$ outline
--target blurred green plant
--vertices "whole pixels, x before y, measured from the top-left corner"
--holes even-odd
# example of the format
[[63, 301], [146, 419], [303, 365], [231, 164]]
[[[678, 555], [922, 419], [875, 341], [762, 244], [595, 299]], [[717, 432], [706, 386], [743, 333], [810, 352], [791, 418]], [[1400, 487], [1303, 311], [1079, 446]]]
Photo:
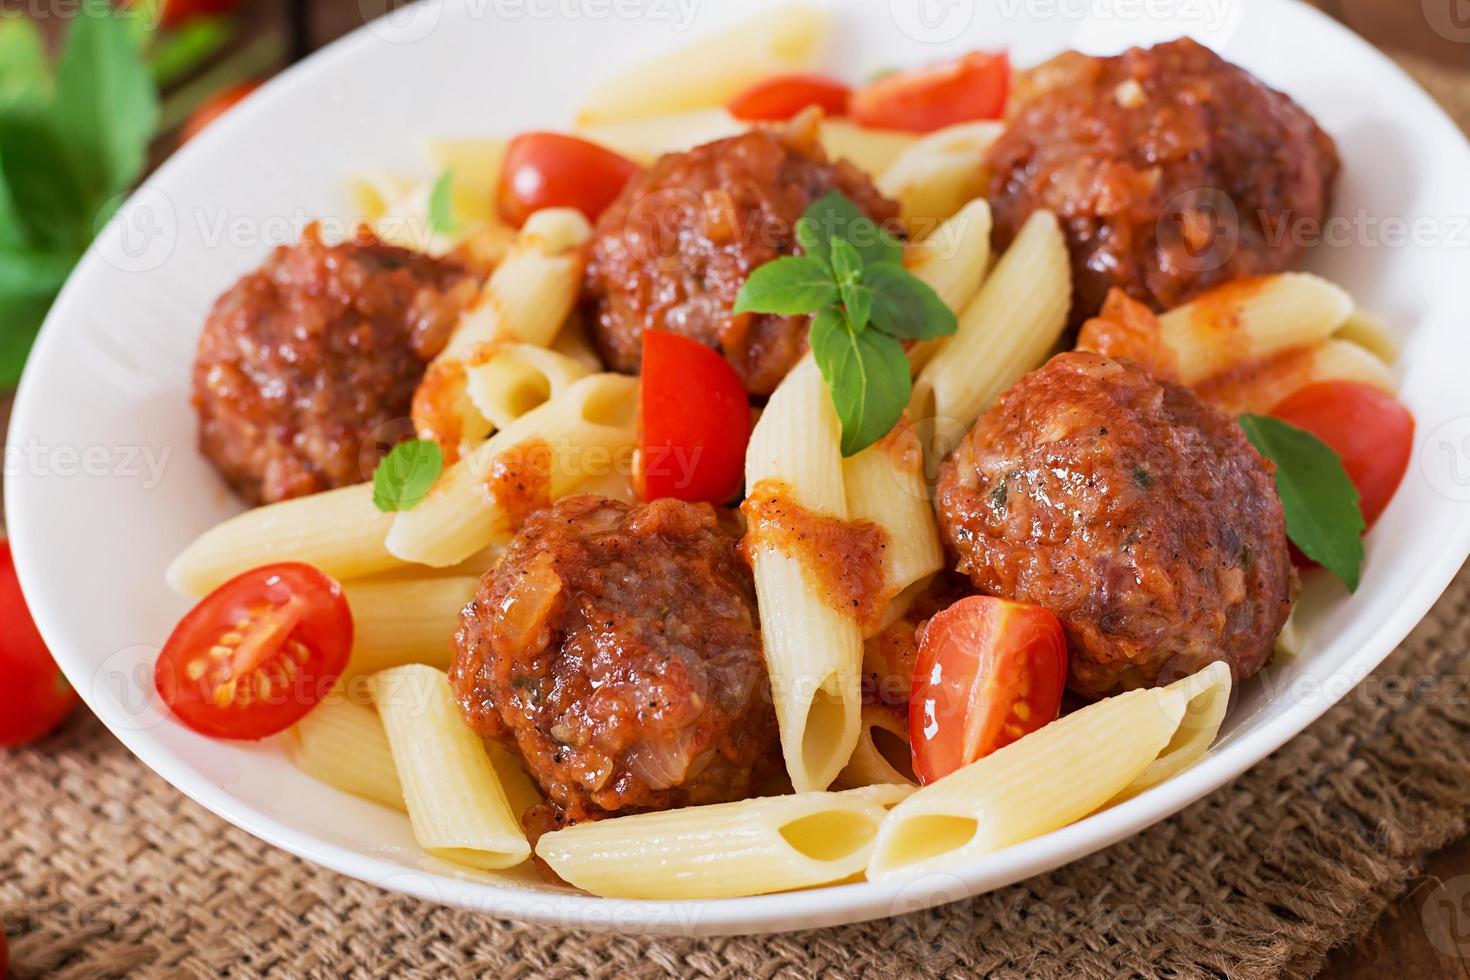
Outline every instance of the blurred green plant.
[[47, 61], [42, 40], [33, 22], [21, 19], [0, 19], [0, 387], [9, 387], [17, 380], [39, 325], [69, 272], [143, 170], [159, 114], [157, 91], [135, 29], [100, 0], [84, 0], [68, 30], [60, 56], [54, 67]]

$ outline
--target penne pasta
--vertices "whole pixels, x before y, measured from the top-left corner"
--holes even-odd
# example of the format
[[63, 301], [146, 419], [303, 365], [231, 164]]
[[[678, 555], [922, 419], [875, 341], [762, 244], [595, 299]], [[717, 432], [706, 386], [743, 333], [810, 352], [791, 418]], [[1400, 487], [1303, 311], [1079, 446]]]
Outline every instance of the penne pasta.
[[421, 663], [445, 669], [449, 667], [452, 639], [458, 624], [460, 611], [474, 596], [479, 579], [472, 577], [440, 577], [433, 578], [375, 581], [351, 581], [343, 585], [354, 623], [354, 645], [346, 675], [372, 674], [391, 667], [409, 663]]
[[477, 412], [496, 430], [507, 428], [518, 419], [568, 389], [571, 384], [593, 372], [572, 357], [530, 344], [511, 344], [494, 347], [483, 356], [472, 359], [465, 369], [467, 395]]
[[298, 769], [329, 786], [401, 811], [406, 809], [403, 792], [383, 725], [373, 708], [357, 704], [342, 697], [339, 689], [310, 711], [287, 732], [284, 742], [287, 755]]
[[373, 696], [390, 745], [416, 841], [429, 852], [451, 862], [484, 869], [508, 868], [521, 863], [530, 856], [530, 848], [481, 739], [464, 724], [444, 672], [424, 665], [405, 665], [379, 673], [372, 678]]
[[512, 814], [522, 821], [527, 810], [531, 807], [544, 802], [544, 797], [527, 772], [520, 757], [515, 750], [494, 739], [485, 739], [483, 743], [493, 768], [504, 792]]
[[1352, 342], [1362, 347], [1385, 363], [1391, 365], [1397, 361], [1400, 351], [1400, 341], [1384, 317], [1356, 306], [1350, 315], [1338, 326], [1334, 338]]
[[926, 135], [904, 151], [878, 177], [877, 186], [882, 193], [899, 202], [903, 219], [913, 234], [921, 236], [955, 213], [967, 203], [985, 194], [987, 178], [984, 164], [986, 153], [1003, 129], [1003, 124], [992, 120], [954, 125]]
[[1223, 375], [1199, 382], [1194, 388], [1200, 397], [1230, 415], [1248, 413], [1268, 413], [1293, 393], [1309, 385], [1325, 381], [1354, 381], [1370, 385], [1391, 393], [1397, 388], [1389, 366], [1366, 349], [1350, 341], [1332, 338], [1311, 347], [1285, 351], [1259, 362], [1243, 365]]
[[591, 124], [579, 127], [578, 136], [608, 148], [646, 167], [664, 154], [685, 151], [700, 145], [739, 134], [747, 129], [748, 125], [736, 119], [723, 108], [700, 108], [664, 115]]
[[944, 869], [1066, 826], [1105, 804], [1138, 777], [1171, 741], [1184, 714], [1188, 699], [1176, 691], [1163, 688], [1131, 691], [1082, 708], [914, 792], [892, 810], [880, 828], [867, 874], [874, 881]]
[[597, 373], [603, 371], [605, 367], [600, 356], [589, 341], [583, 317], [574, 310], [557, 334], [551, 345], [551, 349], [585, 367], [589, 373]]
[[387, 534], [386, 548], [402, 560], [438, 568], [458, 564], [485, 548], [512, 535], [525, 514], [591, 483], [628, 478], [631, 468], [628, 464], [635, 442], [637, 379], [615, 374], [599, 374], [581, 378], [556, 397], [524, 415], [473, 452], [446, 468], [426, 497], [414, 509], [397, 513]]
[[1320, 277], [1306, 273], [1293, 272], [1233, 281], [1204, 293], [1188, 303], [1158, 316], [1162, 340], [1171, 353], [1179, 382], [1190, 386], [1240, 365], [1259, 361], [1287, 350], [1313, 346], [1327, 339], [1353, 313], [1353, 301], [1342, 289]]
[[[787, 770], [794, 788], [799, 792], [826, 788], [846, 763], [858, 738], [862, 631], [851, 610], [838, 610], [829, 600], [804, 555], [789, 541], [762, 543], [755, 527], [747, 538], [756, 588], [764, 647]], [[816, 362], [808, 355], [787, 376], [774, 392], [753, 432], [746, 456], [746, 486], [753, 499], [765, 487], [776, 487], [797, 506], [820, 516], [847, 520], [837, 419]]]
[[340, 581], [401, 567], [403, 561], [393, 556], [383, 543], [394, 516], [380, 512], [373, 504], [371, 485], [364, 483], [251, 509], [204, 532], [175, 559], [165, 573], [169, 585], [181, 594], [200, 596], [248, 569], [277, 562], [296, 561], [310, 564]]
[[[905, 267], [934, 290], [957, 315], [977, 296], [989, 264], [992, 217], [988, 203], [981, 197], [970, 202], [923, 239], [908, 246], [904, 258]], [[908, 351], [912, 370], [921, 371], [943, 343], [945, 338], [917, 342]]]
[[473, 305], [465, 311], [443, 351], [430, 364], [414, 396], [412, 414], [418, 436], [438, 442], [450, 462], [457, 458], [464, 447], [471, 447], [489, 437], [492, 425], [476, 408], [467, 390], [469, 368], [495, 345], [516, 342], [543, 347], [551, 344], [572, 311], [579, 291], [584, 262], [581, 246], [592, 232], [585, 218], [574, 209], [544, 209], [530, 216], [520, 232], [515, 247], [493, 273]]
[[478, 138], [434, 138], [425, 141], [425, 150], [437, 176], [446, 171], [452, 172], [451, 195], [454, 217], [463, 226], [484, 222], [500, 224], [496, 208], [501, 174], [508, 141], [501, 138], [482, 137]]
[[613, 78], [602, 81], [576, 116], [580, 126], [721, 106], [750, 85], [769, 76], [807, 70], [818, 63], [830, 29], [830, 16], [823, 10], [802, 4], [784, 4], [764, 11], [727, 30], [662, 55]]
[[1056, 344], [1066, 325], [1072, 287], [1068, 254], [1057, 220], [1050, 212], [1038, 211], [1027, 220], [1014, 242], [1000, 258], [973, 301], [960, 313], [957, 333], [944, 341], [917, 376], [909, 416], [921, 422], [921, 440], [937, 461], [953, 448], [995, 398], [1024, 374], [1036, 367]]
[[1184, 716], [1170, 741], [1153, 761], [1113, 798], [1112, 803], [1122, 802], [1180, 773], [1200, 759], [1214, 742], [1227, 711], [1232, 687], [1232, 678], [1229, 666], [1222, 661], [1216, 661], [1192, 675], [1170, 684], [1166, 689], [1182, 695], [1187, 701]]
[[541, 836], [535, 851], [564, 881], [603, 897], [658, 899], [707, 899], [761, 894], [840, 881], [859, 873], [867, 862], [875, 832], [886, 815], [885, 804], [897, 792], [858, 790], [844, 793], [808, 792], [619, 817], [577, 825]]
[[846, 160], [874, 179], [887, 171], [900, 156], [917, 142], [919, 137], [907, 131], [871, 128], [858, 125], [846, 119], [824, 118], [819, 123], [818, 138], [829, 161]]
[[835, 784], [840, 787], [857, 787], [874, 785], [915, 786], [906, 716], [904, 710], [878, 705], [863, 705], [859, 740], [847, 765], [838, 776]]

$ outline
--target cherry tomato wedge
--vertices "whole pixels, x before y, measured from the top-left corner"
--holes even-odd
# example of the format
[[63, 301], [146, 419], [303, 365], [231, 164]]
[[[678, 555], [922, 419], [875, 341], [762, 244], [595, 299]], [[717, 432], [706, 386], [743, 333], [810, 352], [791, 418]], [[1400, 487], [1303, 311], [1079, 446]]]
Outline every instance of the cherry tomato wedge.
[[691, 501], [727, 502], [741, 486], [746, 446], [751, 434], [751, 415], [746, 391], [732, 367], [711, 347], [667, 331], [647, 330], [643, 340], [638, 433], [638, 449], [635, 480], [640, 498], [647, 500], [670, 497]]
[[853, 120], [864, 126], [926, 132], [963, 122], [998, 118], [1003, 114], [1010, 82], [1009, 56], [1003, 51], [994, 53], [972, 52], [960, 58], [908, 71], [898, 71], [880, 77], [854, 93], [849, 104]]
[[572, 207], [594, 222], [640, 168], [633, 161], [594, 143], [568, 135], [546, 132], [531, 132], [518, 135], [507, 148], [498, 193], [499, 212], [505, 221], [518, 228], [535, 211], [550, 207]]
[[280, 732], [305, 715], [326, 694], [347, 663], [355, 634], [350, 609], [338, 583], [311, 565], [282, 562], [250, 570], [219, 587], [184, 616], [168, 640], [155, 666], [155, 685], [164, 702], [184, 724], [198, 732], [220, 738], [255, 740]]
[[929, 619], [920, 641], [909, 707], [909, 727], [914, 770], [920, 784], [928, 784], [1012, 742], [1054, 720], [1058, 715], [1067, 669], [1066, 640], [1061, 626], [1054, 614], [1037, 606], [988, 596], [974, 596], [960, 600]]
[[32, 741], [48, 733], [66, 718], [78, 702], [78, 696], [55, 664], [29, 612], [20, 588], [9, 541], [0, 536], [0, 678], [0, 747], [16, 746]]
[[181, 129], [179, 139], [180, 144], [185, 143], [194, 138], [209, 125], [257, 89], [261, 83], [254, 81], [241, 83], [225, 88], [209, 98], [192, 113]]
[[1329, 381], [1309, 385], [1286, 398], [1269, 414], [1315, 435], [1340, 455], [1345, 471], [1359, 492], [1361, 509], [1366, 526], [1371, 527], [1389, 503], [1406, 472], [1411, 454], [1415, 424], [1411, 413], [1392, 395], [1368, 384], [1349, 381]]
[[810, 74], [793, 74], [773, 77], [757, 83], [739, 94], [727, 104], [728, 111], [737, 119], [748, 121], [786, 121], [811, 106], [818, 106], [828, 115], [838, 116], [846, 114], [852, 89], [844, 83], [824, 76]]

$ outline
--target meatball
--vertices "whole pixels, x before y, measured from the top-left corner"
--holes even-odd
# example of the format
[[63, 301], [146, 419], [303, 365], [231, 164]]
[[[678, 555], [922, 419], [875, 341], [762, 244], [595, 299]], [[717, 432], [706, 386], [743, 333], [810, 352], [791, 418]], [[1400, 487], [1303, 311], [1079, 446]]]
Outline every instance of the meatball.
[[633, 506], [594, 496], [568, 497], [530, 518], [461, 615], [450, 675], [468, 725], [483, 735], [513, 740], [531, 774], [557, 809], [556, 822], [595, 819], [608, 814], [741, 799], [779, 753], [776, 722], [763, 660], [752, 575], [737, 555], [738, 535], [708, 506], [667, 499]]
[[1282, 507], [1268, 466], [1234, 423], [1181, 386], [1155, 380], [1135, 363], [1074, 351], [1059, 355], [1011, 388], [973, 428], [941, 470], [935, 498], [943, 533], [964, 572], [981, 592], [1041, 605], [1056, 614], [1065, 629], [1071, 654], [1068, 687], [1089, 699], [1178, 679], [1218, 659], [1227, 662], [1238, 680], [1262, 668], [1289, 613], [1295, 578], [1290, 564]]
[[1171, 308], [1209, 287], [1238, 277], [1282, 271], [1294, 265], [1304, 246], [1292, 227], [1313, 228], [1324, 217], [1339, 163], [1334, 143], [1301, 106], [1190, 39], [1182, 39], [1104, 59], [1067, 52], [1020, 79], [1008, 127], [988, 153], [989, 199], [994, 211], [996, 245], [1007, 246], [1033, 211], [1048, 208], [1060, 218], [1072, 258], [1074, 285], [1073, 324], [1095, 314], [1112, 286], [1159, 310]]
[[801, 129], [783, 133], [761, 129], [660, 158], [649, 170], [634, 178], [598, 220], [586, 277], [586, 295], [595, 313], [595, 336], [606, 361], [616, 370], [635, 374], [640, 366], [642, 331], [651, 328], [669, 330], [721, 350], [751, 394], [768, 395], [806, 350], [807, 316], [731, 315], [737, 294], [752, 270], [776, 257], [799, 252], [793, 226], [812, 202], [835, 190], [845, 194], [863, 212], [883, 225], [897, 218], [897, 205], [881, 196], [864, 174], [845, 160], [828, 163], [813, 133]]
[[474, 295], [477, 283], [458, 265], [381, 243], [367, 232], [344, 244], [326, 245], [312, 226], [297, 245], [278, 247], [261, 268], [244, 276], [217, 300], [204, 325], [193, 374], [193, 402], [200, 416], [200, 448], [242, 498], [253, 504], [267, 503], [364, 481], [391, 444], [411, 436], [410, 402], [428, 361], [441, 349], [461, 309]]

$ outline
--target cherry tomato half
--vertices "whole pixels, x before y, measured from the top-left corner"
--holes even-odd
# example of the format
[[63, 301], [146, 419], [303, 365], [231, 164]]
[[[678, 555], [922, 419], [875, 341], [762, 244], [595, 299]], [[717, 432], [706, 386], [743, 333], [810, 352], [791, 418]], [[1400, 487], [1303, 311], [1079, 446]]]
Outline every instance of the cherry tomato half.
[[1054, 614], [1037, 606], [988, 596], [974, 596], [960, 600], [931, 618], [920, 641], [909, 707], [909, 724], [914, 770], [920, 784], [928, 784], [1012, 742], [1054, 720], [1058, 715], [1067, 669], [1066, 640], [1061, 626]]
[[181, 145], [196, 137], [204, 129], [260, 87], [260, 82], [250, 81], [237, 84], [223, 89], [209, 98], [192, 113], [184, 124], [180, 131], [179, 141]]
[[66, 718], [78, 702], [78, 696], [55, 664], [28, 610], [19, 585], [9, 541], [0, 536], [0, 678], [0, 746], [16, 746], [32, 741], [48, 733]]
[[852, 89], [844, 83], [824, 76], [810, 74], [793, 74], [773, 77], [757, 83], [739, 94], [727, 104], [728, 111], [737, 119], [748, 121], [786, 121], [811, 106], [820, 106], [827, 115], [838, 116], [846, 114]]
[[647, 330], [643, 340], [638, 435], [639, 448], [635, 476], [639, 496], [646, 500], [669, 497], [692, 501], [727, 502], [740, 487], [743, 476], [745, 452], [752, 428], [748, 396], [734, 370], [717, 352], [696, 341], [666, 331]]
[[1359, 492], [1361, 509], [1366, 526], [1371, 527], [1392, 498], [1407, 469], [1411, 454], [1415, 424], [1411, 413], [1392, 395], [1368, 384], [1349, 381], [1326, 381], [1304, 387], [1282, 401], [1269, 414], [1315, 435], [1340, 455], [1345, 471]]
[[1004, 51], [994, 53], [972, 52], [960, 58], [908, 71], [898, 71], [880, 77], [854, 93], [850, 103], [851, 116], [863, 126], [927, 132], [963, 122], [998, 118], [1003, 114], [1010, 82], [1009, 57]]
[[640, 168], [633, 161], [594, 143], [568, 135], [546, 132], [529, 132], [516, 137], [507, 148], [500, 181], [498, 207], [503, 219], [517, 228], [535, 211], [550, 207], [572, 207], [580, 211], [591, 221], [595, 221]]
[[305, 715], [326, 694], [347, 663], [355, 633], [350, 609], [338, 583], [311, 565], [281, 562], [251, 570], [220, 586], [184, 616], [168, 640], [156, 664], [155, 683], [160, 696], [178, 718], [195, 731], [219, 738], [256, 740], [280, 732]]

